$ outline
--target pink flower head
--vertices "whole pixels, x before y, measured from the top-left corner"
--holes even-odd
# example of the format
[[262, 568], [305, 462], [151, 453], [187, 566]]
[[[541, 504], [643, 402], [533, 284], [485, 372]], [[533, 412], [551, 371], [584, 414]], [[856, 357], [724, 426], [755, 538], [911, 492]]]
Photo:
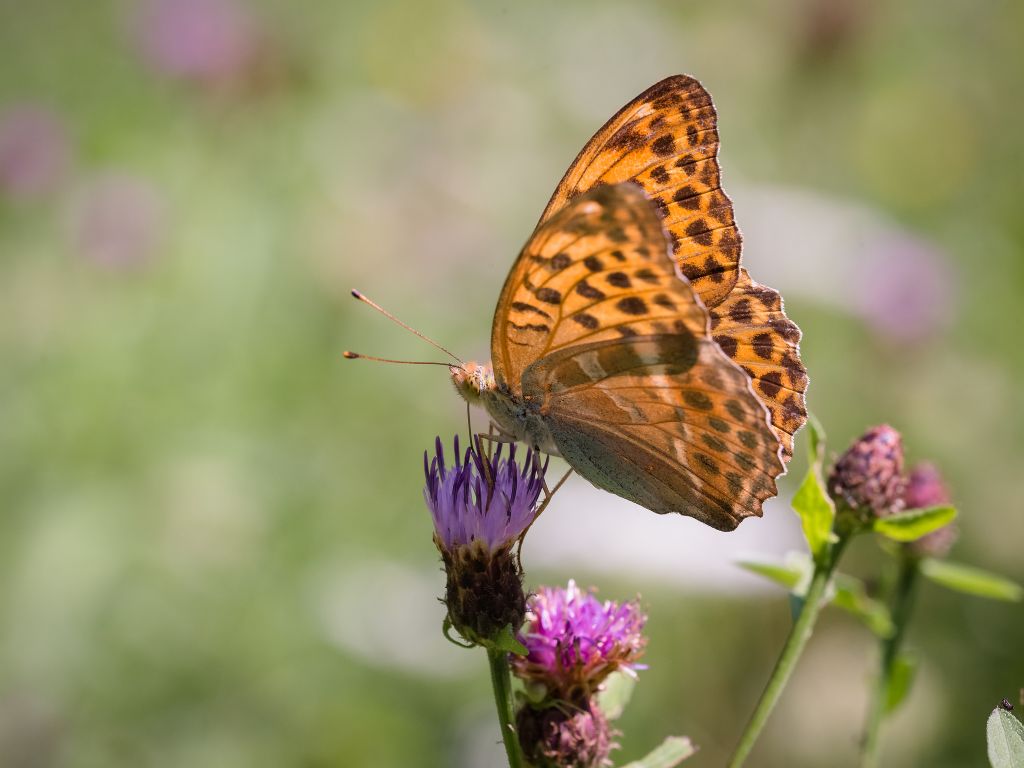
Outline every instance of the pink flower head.
[[541, 587], [528, 601], [527, 623], [518, 638], [528, 650], [527, 656], [512, 656], [511, 661], [515, 674], [526, 681], [543, 683], [556, 697], [569, 701], [579, 702], [589, 697], [611, 673], [620, 670], [631, 674], [644, 667], [637, 664], [647, 642], [642, 632], [646, 619], [636, 601], [621, 603], [600, 600], [591, 592], [582, 592], [571, 579], [566, 589]]

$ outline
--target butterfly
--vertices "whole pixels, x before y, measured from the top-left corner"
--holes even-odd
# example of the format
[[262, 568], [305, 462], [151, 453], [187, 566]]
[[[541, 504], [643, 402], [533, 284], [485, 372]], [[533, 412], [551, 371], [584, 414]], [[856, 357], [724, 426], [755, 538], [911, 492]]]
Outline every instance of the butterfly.
[[792, 452], [794, 434], [805, 422], [806, 373], [799, 356], [800, 329], [785, 316], [780, 294], [753, 281], [740, 264], [741, 242], [729, 197], [721, 190], [716, 112], [708, 93], [696, 79], [679, 74], [655, 84], [616, 113], [583, 148], [557, 187], [536, 228], [513, 265], [499, 297], [492, 324], [491, 364], [469, 363], [452, 369], [453, 384], [466, 400], [484, 407], [501, 433], [566, 460], [575, 471], [595, 485], [659, 513], [684, 513], [720, 530], [732, 530], [746, 517], [760, 515], [763, 501], [777, 493], [776, 481]]

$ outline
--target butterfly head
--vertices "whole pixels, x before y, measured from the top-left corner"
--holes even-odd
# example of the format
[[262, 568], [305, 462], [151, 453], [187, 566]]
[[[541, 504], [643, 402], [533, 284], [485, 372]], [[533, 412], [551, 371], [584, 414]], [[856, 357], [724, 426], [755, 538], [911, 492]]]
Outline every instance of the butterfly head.
[[459, 394], [470, 404], [480, 404], [482, 396], [486, 392], [493, 391], [496, 387], [492, 365], [472, 362], [468, 362], [460, 366], [452, 366], [450, 370], [453, 383]]

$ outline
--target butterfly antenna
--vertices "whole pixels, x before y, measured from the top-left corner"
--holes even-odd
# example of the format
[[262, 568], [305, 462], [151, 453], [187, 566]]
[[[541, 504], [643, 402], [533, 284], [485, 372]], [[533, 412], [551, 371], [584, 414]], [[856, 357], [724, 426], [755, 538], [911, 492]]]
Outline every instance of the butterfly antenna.
[[455, 367], [452, 363], [441, 361], [415, 361], [391, 359], [367, 355], [346, 350], [343, 353], [343, 357], [347, 359], [365, 359], [380, 362], [401, 364], [424, 365], [433, 365], [444, 366], [450, 369]]
[[[367, 304], [397, 324], [451, 357], [461, 365], [465, 365], [463, 361], [442, 345], [405, 323], [357, 290], [352, 288], [351, 293], [354, 298]], [[368, 359], [370, 357], [361, 355], [358, 357], [364, 357]]]

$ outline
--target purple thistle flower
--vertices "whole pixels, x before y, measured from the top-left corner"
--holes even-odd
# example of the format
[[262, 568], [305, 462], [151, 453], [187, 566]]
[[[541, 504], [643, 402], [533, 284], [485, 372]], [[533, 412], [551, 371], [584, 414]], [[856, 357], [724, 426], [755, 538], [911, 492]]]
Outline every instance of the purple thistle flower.
[[457, 435], [455, 439], [455, 464], [447, 467], [440, 438], [436, 439], [436, 456], [430, 461], [424, 452], [424, 467], [426, 478], [424, 497], [433, 517], [439, 549], [451, 551], [456, 547], [481, 542], [491, 552], [511, 546], [534, 519], [538, 499], [543, 488], [543, 479], [547, 464], [541, 465], [538, 454], [529, 449], [521, 468], [516, 461], [516, 446], [512, 445], [507, 459], [503, 459], [501, 443], [490, 459], [484, 457], [478, 440], [475, 449], [469, 447], [461, 457]]
[[582, 705], [611, 673], [619, 670], [631, 674], [642, 667], [636, 663], [646, 646], [646, 639], [642, 632], [646, 619], [636, 601], [621, 603], [598, 600], [592, 592], [582, 592], [571, 579], [566, 589], [541, 587], [528, 601], [527, 625], [518, 638], [528, 650], [527, 656], [513, 656], [511, 661], [515, 674], [525, 681], [542, 683], [555, 698]]
[[512, 445], [505, 459], [500, 445], [489, 459], [484, 455], [479, 438], [474, 446], [461, 453], [455, 437], [455, 465], [447, 466], [440, 438], [436, 439], [436, 454], [432, 460], [424, 454], [425, 487], [424, 498], [433, 518], [435, 530], [434, 540], [444, 560], [447, 579], [445, 602], [451, 624], [467, 640], [478, 643], [494, 640], [507, 626], [515, 633], [523, 623], [526, 607], [521, 568], [511, 549], [535, 518], [547, 463], [541, 464], [537, 454], [529, 449], [521, 467], [516, 461], [516, 447]]

